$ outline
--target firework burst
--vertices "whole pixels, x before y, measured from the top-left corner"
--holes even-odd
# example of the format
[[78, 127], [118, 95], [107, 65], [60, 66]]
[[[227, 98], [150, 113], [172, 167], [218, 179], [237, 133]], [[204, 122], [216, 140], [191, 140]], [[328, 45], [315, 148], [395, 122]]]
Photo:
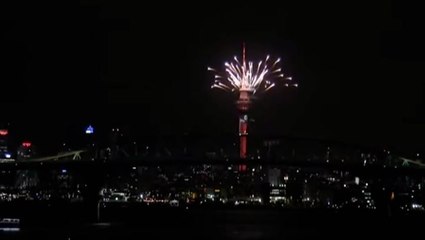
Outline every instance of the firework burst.
[[274, 87], [278, 81], [284, 81], [284, 86], [289, 87], [298, 87], [298, 84], [292, 82], [292, 77], [286, 76], [285, 75], [280, 67], [281, 59], [279, 58], [273, 60], [268, 54], [265, 59], [258, 62], [246, 61], [245, 56], [245, 49], [244, 47], [243, 52], [242, 62], [235, 56], [232, 61], [224, 63], [224, 73], [208, 66], [208, 70], [214, 72], [215, 76], [214, 83], [211, 87], [221, 89], [230, 92], [250, 92], [253, 94], [264, 92], [266, 92]]

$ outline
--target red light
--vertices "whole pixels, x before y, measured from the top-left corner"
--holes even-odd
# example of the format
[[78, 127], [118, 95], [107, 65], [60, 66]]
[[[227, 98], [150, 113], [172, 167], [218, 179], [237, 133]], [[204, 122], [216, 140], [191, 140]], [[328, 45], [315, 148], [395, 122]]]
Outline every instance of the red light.
[[0, 136], [4, 136], [8, 135], [8, 130], [2, 129], [0, 131]]
[[30, 142], [23, 142], [22, 145], [24, 147], [31, 147], [32, 143]]

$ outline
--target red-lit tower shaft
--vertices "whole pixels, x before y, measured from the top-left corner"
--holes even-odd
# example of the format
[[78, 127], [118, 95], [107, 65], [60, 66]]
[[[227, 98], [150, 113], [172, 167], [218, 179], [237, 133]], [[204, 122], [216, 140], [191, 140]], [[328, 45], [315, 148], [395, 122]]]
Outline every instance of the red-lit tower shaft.
[[[248, 127], [248, 112], [250, 107], [251, 101], [252, 90], [249, 88], [245, 78], [246, 76], [245, 72], [247, 68], [246, 59], [246, 55], [245, 44], [243, 44], [242, 68], [242, 69], [242, 75], [244, 79], [242, 79], [241, 87], [239, 90], [239, 98], [237, 101], [237, 107], [239, 111], [239, 133], [240, 143], [239, 141], [240, 148], [239, 155], [241, 159], [247, 159], [247, 149]], [[246, 171], [246, 165], [240, 165], [239, 168], [242, 171]]]
[[239, 155], [241, 159], [246, 159], [247, 157], [247, 149], [248, 127], [248, 113], [251, 103], [251, 92], [249, 91], [240, 91], [239, 98], [237, 102], [237, 107], [239, 111], [239, 128], [240, 148]]

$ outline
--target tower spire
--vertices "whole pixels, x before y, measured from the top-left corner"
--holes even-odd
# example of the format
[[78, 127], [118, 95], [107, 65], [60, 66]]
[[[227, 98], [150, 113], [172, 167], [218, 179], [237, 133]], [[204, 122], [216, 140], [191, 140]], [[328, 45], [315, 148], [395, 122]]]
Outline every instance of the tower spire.
[[246, 60], [246, 53], [245, 42], [243, 42], [242, 57], [242, 79], [241, 86], [243, 90], [245, 88], [247, 84], [246, 81], [247, 81], [246, 76], [246, 67], [247, 69]]
[[246, 53], [245, 42], [243, 42], [243, 66], [247, 65], [246, 64]]

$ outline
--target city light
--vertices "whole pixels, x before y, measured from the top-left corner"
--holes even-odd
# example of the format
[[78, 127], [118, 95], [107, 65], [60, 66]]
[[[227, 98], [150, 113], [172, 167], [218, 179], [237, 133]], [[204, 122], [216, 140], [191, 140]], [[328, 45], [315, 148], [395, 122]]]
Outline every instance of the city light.
[[94, 128], [90, 125], [86, 128], [85, 133], [88, 134], [93, 134], [94, 132]]

